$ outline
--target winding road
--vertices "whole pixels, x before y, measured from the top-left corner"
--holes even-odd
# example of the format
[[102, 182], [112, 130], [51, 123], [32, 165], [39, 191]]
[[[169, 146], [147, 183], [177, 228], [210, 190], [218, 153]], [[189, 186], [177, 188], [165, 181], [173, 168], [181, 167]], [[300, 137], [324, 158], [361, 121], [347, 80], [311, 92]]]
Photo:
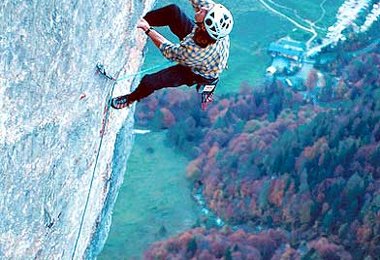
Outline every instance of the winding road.
[[[317, 29], [320, 30], [326, 30], [326, 28], [322, 28], [316, 25], [319, 22], [325, 17], [326, 12], [324, 5], [327, 0], [322, 0], [319, 6], [321, 10], [321, 16], [313, 22], [298, 15], [297, 10], [278, 4], [271, 0], [258, 0], [263, 6], [275, 14], [287, 20], [300, 29], [312, 34], [311, 38], [306, 43], [308, 51], [306, 56], [311, 56], [319, 52], [322, 48], [339, 41], [343, 36], [342, 31], [357, 20], [359, 13], [364, 9], [368, 8], [369, 2], [368, 0], [364, 0], [360, 1], [356, 0], [347, 0], [339, 7], [336, 17], [337, 21], [329, 29], [328, 33], [324, 37], [322, 44], [311, 48], [311, 44], [318, 35]], [[302, 24], [291, 17], [276, 9], [274, 7], [292, 11], [295, 15], [296, 18], [303, 22]], [[371, 15], [376, 17], [370, 20], [373, 24], [380, 12], [372, 11]], [[374, 4], [373, 8], [375, 8]]]
[[273, 5], [284, 9], [291, 10], [292, 10], [296, 15], [297, 11], [293, 9], [277, 4], [270, 0], [258, 0], [263, 6], [272, 12], [279, 16], [284, 18], [293, 24], [297, 27], [307, 32], [312, 34], [312, 36], [306, 43], [307, 48], [309, 48], [311, 44], [311, 43], [318, 35], [316, 28], [318, 26], [314, 25], [321, 20], [322, 20], [325, 14], [325, 9], [323, 8], [323, 4], [328, 0], [324, 0], [320, 3], [320, 7], [322, 11], [321, 15], [316, 21], [312, 22], [297, 15], [297, 18], [301, 19], [304, 24], [308, 24], [308, 26], [305, 26], [301, 24], [292, 18], [271, 6], [269, 3]]

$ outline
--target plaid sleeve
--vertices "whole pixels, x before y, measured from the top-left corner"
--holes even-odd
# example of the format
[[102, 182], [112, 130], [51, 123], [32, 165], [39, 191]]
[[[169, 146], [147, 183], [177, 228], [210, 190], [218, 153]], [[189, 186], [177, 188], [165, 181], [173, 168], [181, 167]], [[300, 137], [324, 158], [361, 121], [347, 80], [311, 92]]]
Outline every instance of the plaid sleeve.
[[190, 0], [191, 3], [193, 7], [197, 12], [198, 8], [203, 7], [209, 7], [211, 5], [215, 4], [215, 2], [211, 0]]
[[191, 66], [194, 62], [193, 61], [196, 57], [196, 52], [190, 48], [192, 48], [192, 46], [184, 46], [180, 44], [176, 44], [165, 42], [167, 43], [162, 43], [160, 47], [160, 51], [162, 52], [163, 56], [167, 58], [168, 60], [177, 62], [183, 65]]

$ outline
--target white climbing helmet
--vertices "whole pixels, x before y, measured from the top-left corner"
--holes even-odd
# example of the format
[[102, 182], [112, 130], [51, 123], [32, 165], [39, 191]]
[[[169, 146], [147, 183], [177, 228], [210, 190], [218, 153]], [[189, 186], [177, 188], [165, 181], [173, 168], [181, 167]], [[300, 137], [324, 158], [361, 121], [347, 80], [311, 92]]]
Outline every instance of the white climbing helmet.
[[204, 22], [205, 27], [208, 33], [213, 39], [218, 40], [223, 38], [228, 35], [231, 31], [233, 26], [233, 18], [231, 13], [227, 8], [220, 4], [215, 4], [208, 12], [205, 17]]

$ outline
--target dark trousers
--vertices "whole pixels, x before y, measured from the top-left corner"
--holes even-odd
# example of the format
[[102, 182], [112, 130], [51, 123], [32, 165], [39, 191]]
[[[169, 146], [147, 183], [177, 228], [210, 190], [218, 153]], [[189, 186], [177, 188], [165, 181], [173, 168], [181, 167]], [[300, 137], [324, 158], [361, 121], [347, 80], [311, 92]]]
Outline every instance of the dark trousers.
[[[163, 88], [176, 87], [183, 85], [191, 86], [197, 83], [203, 84], [210, 81], [199, 75], [193, 73], [189, 67], [178, 65], [173, 66], [152, 74], [148, 74], [144, 76], [138, 86], [129, 96], [129, 100], [134, 101], [138, 101], [150, 95], [155, 91]], [[179, 7], [173, 4], [152, 11], [146, 14], [144, 18], [152, 26], [169, 26], [170, 30], [181, 40], [193, 30], [194, 22], [188, 18], [186, 14], [181, 11]]]

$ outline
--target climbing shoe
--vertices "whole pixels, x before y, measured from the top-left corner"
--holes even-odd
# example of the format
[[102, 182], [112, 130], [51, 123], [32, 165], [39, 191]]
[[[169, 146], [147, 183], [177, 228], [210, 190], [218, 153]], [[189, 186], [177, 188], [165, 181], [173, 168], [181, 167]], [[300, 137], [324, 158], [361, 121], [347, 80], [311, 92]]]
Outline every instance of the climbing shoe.
[[123, 95], [125, 96], [121, 96], [114, 98], [112, 98], [111, 102], [111, 106], [115, 109], [121, 109], [127, 107], [128, 107], [134, 102], [129, 99], [129, 95]]

